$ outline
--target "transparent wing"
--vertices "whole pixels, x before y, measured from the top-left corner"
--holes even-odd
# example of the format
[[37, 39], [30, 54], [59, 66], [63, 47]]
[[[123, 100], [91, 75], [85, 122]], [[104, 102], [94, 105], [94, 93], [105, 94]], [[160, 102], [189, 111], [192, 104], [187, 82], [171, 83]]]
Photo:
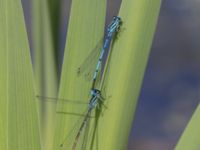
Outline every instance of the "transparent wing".
[[89, 130], [90, 132], [90, 122], [91, 122], [90, 118], [89, 118], [85, 128], [85, 130], [83, 134], [83, 140], [81, 144], [81, 150], [86, 150], [87, 148], [87, 144], [90, 138], [91, 138], [90, 135], [91, 137]]
[[[74, 126], [68, 132], [68, 133], [64, 139], [60, 146], [61, 150], [86, 150], [91, 149], [94, 145], [94, 141], [97, 131], [98, 118], [99, 118], [101, 112], [100, 111], [98, 115], [94, 115], [95, 112], [93, 110], [93, 114], [90, 114], [90, 116], [87, 121], [86, 125], [80, 134], [79, 140], [77, 141], [76, 142], [76, 138], [80, 130], [81, 125], [83, 124], [84, 118], [83, 116], [82, 119], [78, 119], [78, 120]], [[74, 143], [76, 143], [75, 146], [74, 148]], [[87, 113], [87, 112], [88, 111], [84, 112]], [[94, 116], [96, 117], [93, 117]]]
[[[64, 131], [63, 132], [63, 136], [61, 137], [65, 137], [63, 139], [57, 147], [61, 150], [65, 150], [67, 149], [71, 150], [76, 136], [84, 119], [85, 118], [88, 111], [88, 103], [84, 103], [84, 102], [64, 99], [51, 97], [41, 96], [37, 95], [36, 98], [41, 101], [53, 103], [57, 105], [56, 113], [63, 116], [64, 118], [65, 119], [70, 122], [71, 125], [65, 129], [68, 129]], [[84, 128], [79, 140], [81, 142], [76, 146], [80, 147], [80, 146], [83, 142], [85, 139], [84, 134], [86, 130], [86, 128]], [[89, 114], [88, 119], [93, 118], [95, 117], [91, 115], [93, 114]], [[79, 104], [82, 103], [82, 105]]]
[[[68, 130], [69, 131], [65, 133], [67, 133], [65, 137], [60, 145], [60, 149], [63, 150], [72, 150], [72, 148], [75, 142], [76, 137], [83, 122], [85, 115], [84, 117], [80, 117], [72, 127], [72, 128]], [[94, 119], [94, 117], [90, 116], [87, 123], [85, 127], [81, 133], [78, 141], [76, 147], [77, 150], [79, 149], [82, 150], [87, 150], [85, 149], [86, 147], [86, 143], [88, 138], [89, 126], [90, 119]], [[84, 113], [86, 114], [87, 113], [87, 109]]]
[[82, 117], [86, 115], [81, 111], [85, 108], [86, 110], [89, 104], [89, 99], [88, 102], [84, 102], [76, 100], [71, 100], [59, 98], [50, 97], [42, 96], [37, 95], [37, 97], [36, 95], [37, 100], [45, 102], [50, 103], [56, 106], [56, 113], [60, 115], [67, 115]]
[[62, 98], [50, 97], [46, 96], [36, 95], [37, 100], [45, 102], [54, 103], [63, 103], [63, 105], [67, 103], [71, 103], [79, 105], [88, 105], [89, 103], [78, 100], [71, 100]]
[[87, 82], [88, 81], [91, 81], [93, 73], [94, 73], [95, 69], [98, 59], [99, 56], [101, 51], [103, 42], [103, 38], [101, 38], [98, 43], [97, 43], [95, 47], [86, 58], [83, 62], [78, 68], [77, 73], [78, 76], [81, 76], [85, 78]]

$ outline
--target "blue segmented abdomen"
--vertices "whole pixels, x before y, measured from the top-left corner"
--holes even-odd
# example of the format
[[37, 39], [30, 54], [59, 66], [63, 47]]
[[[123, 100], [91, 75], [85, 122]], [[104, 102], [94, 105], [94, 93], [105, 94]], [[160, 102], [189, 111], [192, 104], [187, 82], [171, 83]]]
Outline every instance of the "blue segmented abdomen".
[[112, 35], [109, 36], [109, 34], [106, 38], [105, 42], [100, 55], [96, 68], [93, 78], [93, 81], [96, 80], [97, 76], [98, 73], [101, 65], [104, 54], [107, 48], [108, 50], [109, 47], [112, 39]]

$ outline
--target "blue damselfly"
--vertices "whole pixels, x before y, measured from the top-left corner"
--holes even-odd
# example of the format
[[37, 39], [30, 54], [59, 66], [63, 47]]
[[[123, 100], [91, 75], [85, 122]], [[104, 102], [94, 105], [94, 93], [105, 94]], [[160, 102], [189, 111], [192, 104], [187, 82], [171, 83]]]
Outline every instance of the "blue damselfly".
[[[90, 97], [91, 97], [87, 108], [86, 106], [86, 110], [83, 115], [81, 114], [80, 116], [84, 116], [82, 120], [81, 118], [75, 125], [75, 126], [69, 133], [60, 145], [60, 146], [63, 150], [66, 149], [76, 150], [80, 140], [83, 130], [85, 130], [85, 135], [87, 134], [86, 129], [88, 128], [92, 112], [96, 107], [98, 108], [101, 106], [99, 105], [107, 107], [103, 104], [104, 99], [101, 94], [101, 86], [99, 87], [96, 86], [97, 82], [97, 79], [100, 74], [106, 70], [101, 70], [102, 66], [103, 57], [105, 56], [106, 52], [108, 52], [112, 41], [114, 37], [119, 30], [121, 23], [121, 18], [116, 16], [114, 16], [112, 21], [111, 23], [107, 28], [104, 43], [100, 51], [96, 49], [98, 49], [103, 40], [100, 40], [96, 47], [95, 48], [91, 53], [92, 56], [98, 56], [96, 65], [96, 68], [94, 68], [92, 77], [90, 93]], [[85, 70], [86, 69], [84, 64], [78, 68], [77, 74], [80, 75], [81, 73], [82, 75]], [[46, 99], [51, 101], [52, 100], [56, 100], [56, 98], [51, 98], [42, 96], [38, 96], [38, 98]], [[58, 99], [58, 102], [69, 102], [69, 100], [62, 99]], [[78, 104], [79, 104], [83, 103], [80, 101], [71, 101]], [[89, 58], [85, 58], [88, 59], [83, 63], [88, 63]], [[83, 149], [84, 145], [83, 143], [81, 149]], [[102, 82], [100, 79], [100, 83]], [[82, 123], [78, 122], [81, 121]], [[76, 126], [78, 125], [79, 127]], [[71, 133], [74, 132], [76, 133]]]

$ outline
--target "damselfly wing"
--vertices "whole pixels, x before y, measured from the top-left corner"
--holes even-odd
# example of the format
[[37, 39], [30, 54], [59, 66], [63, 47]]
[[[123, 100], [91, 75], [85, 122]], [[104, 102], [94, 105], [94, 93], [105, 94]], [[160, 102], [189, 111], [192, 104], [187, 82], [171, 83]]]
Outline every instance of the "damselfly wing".
[[96, 64], [98, 60], [101, 50], [103, 42], [103, 38], [101, 38], [98, 42], [94, 48], [85, 59], [77, 69], [77, 76], [80, 77], [84, 77], [86, 81], [91, 81], [93, 76], [93, 74], [95, 70]]
[[[89, 103], [87, 103], [80, 101], [70, 100], [61, 98], [57, 98], [42, 96], [37, 95], [36, 98], [41, 101], [49, 103], [52, 103], [57, 105], [56, 114], [63, 117], [65, 119], [69, 121], [70, 121], [70, 128], [67, 128], [66, 131], [63, 131], [63, 137], [59, 144], [56, 146], [61, 150], [67, 150], [65, 149], [73, 150], [73, 146], [74, 147], [77, 149], [86, 150], [87, 146], [87, 142], [90, 140], [89, 135], [92, 134], [90, 129], [89, 124], [93, 123], [95, 119], [95, 113], [93, 110], [89, 112], [88, 111], [88, 107]], [[80, 127], [81, 127], [85, 120], [86, 120], [84, 126], [80, 132]], [[78, 138], [78, 141], [77, 139], [77, 135], [80, 134]]]

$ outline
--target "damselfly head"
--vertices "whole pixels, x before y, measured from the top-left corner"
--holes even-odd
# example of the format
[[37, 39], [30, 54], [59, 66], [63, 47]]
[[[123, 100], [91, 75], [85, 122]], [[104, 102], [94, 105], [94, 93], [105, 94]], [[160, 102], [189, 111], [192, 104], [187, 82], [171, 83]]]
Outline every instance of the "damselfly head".
[[108, 26], [107, 30], [109, 33], [118, 32], [121, 24], [122, 22], [120, 17], [116, 16], [115, 17], [114, 15], [113, 20], [109, 26]]
[[91, 89], [91, 95], [93, 96], [97, 96], [101, 94], [101, 91], [97, 89]]
[[121, 22], [121, 18], [117, 16], [113, 16], [113, 20], [116, 21]]

